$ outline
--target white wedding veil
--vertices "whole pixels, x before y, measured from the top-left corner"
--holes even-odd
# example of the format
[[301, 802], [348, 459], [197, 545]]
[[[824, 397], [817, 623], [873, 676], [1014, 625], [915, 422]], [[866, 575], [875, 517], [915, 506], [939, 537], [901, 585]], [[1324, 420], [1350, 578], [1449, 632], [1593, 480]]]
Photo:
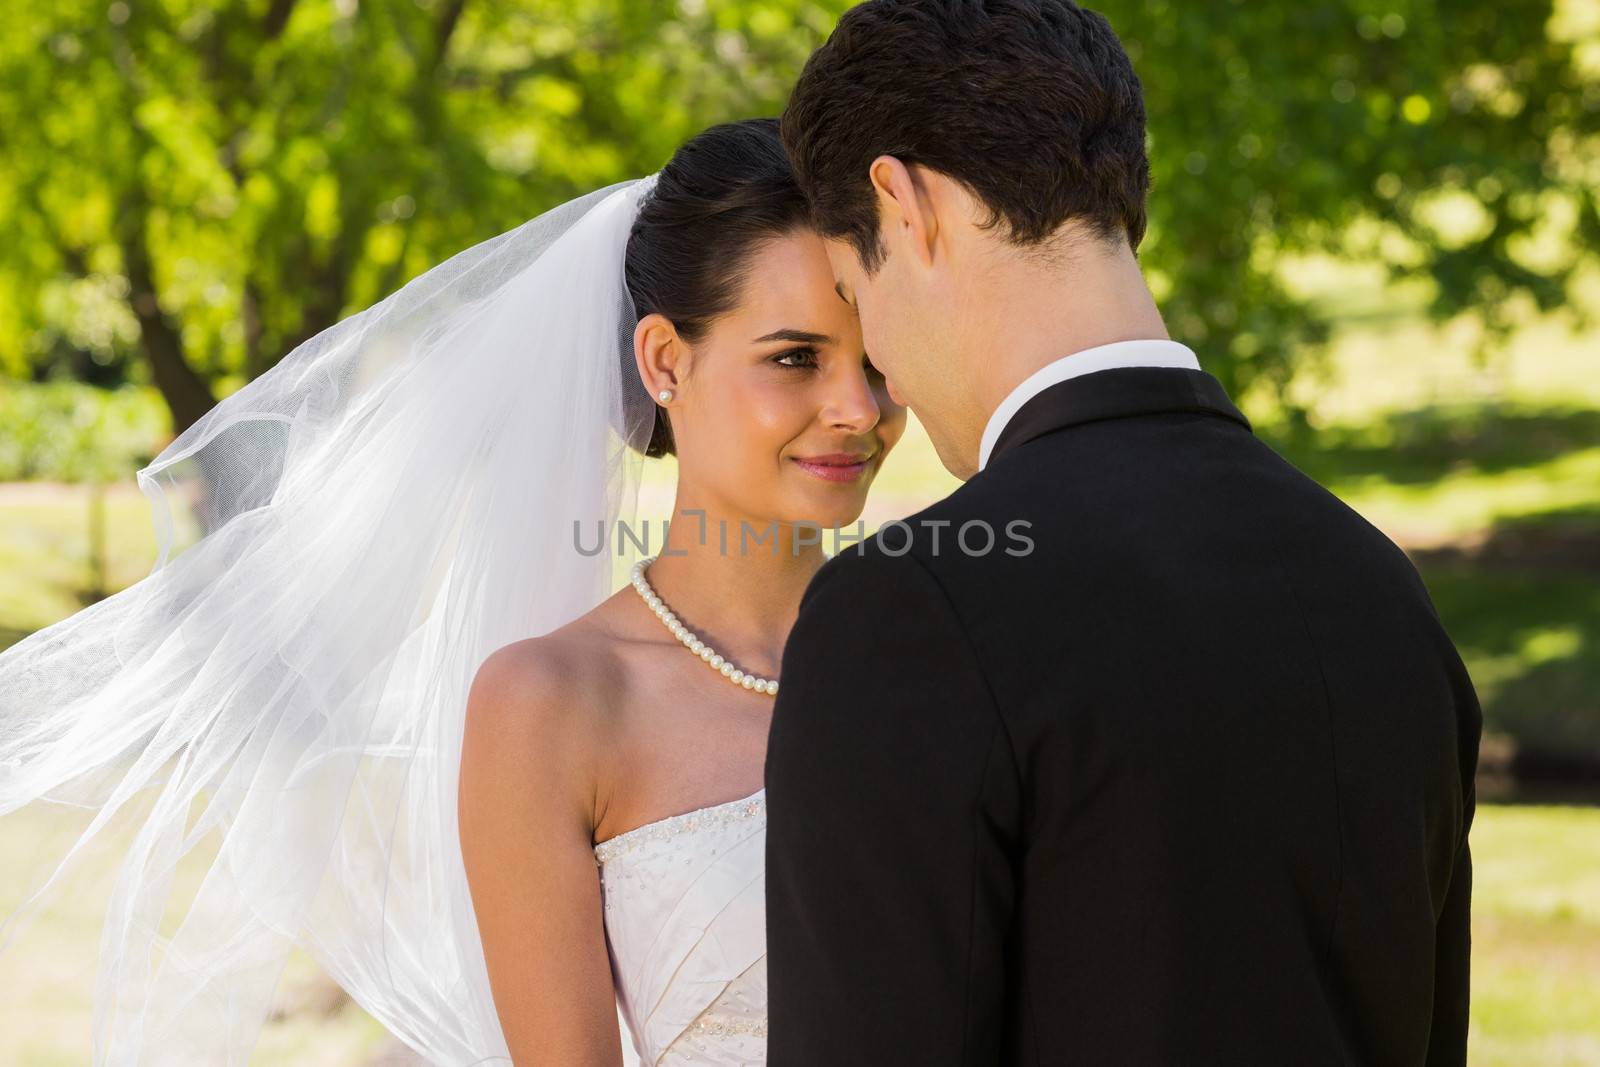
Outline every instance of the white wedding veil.
[[[466, 696], [477, 667], [496, 647], [559, 627], [605, 599], [620, 568], [614, 523], [630, 520], [655, 409], [632, 363], [633, 310], [622, 269], [630, 228], [654, 176], [594, 191], [452, 257], [377, 304], [311, 338], [180, 435], [138, 477], [154, 509], [161, 555], [149, 577], [0, 653], [0, 817], [37, 803], [75, 806], [86, 827], [66, 854], [7, 857], [6, 862], [41, 864], [28, 901], [0, 925], [0, 946], [73, 878], [91, 843], [125, 848], [103, 927], [95, 1001], [94, 1064], [241, 1064], [249, 1060], [290, 950], [301, 946], [366, 1010], [431, 1063], [510, 1063], [489, 988], [457, 839], [457, 779]], [[198, 517], [200, 539], [173, 553], [185, 516]]]

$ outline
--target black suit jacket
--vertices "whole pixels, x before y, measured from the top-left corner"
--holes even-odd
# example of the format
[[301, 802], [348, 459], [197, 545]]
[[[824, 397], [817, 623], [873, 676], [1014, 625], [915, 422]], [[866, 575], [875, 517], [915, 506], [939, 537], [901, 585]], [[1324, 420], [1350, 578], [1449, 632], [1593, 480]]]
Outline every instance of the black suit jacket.
[[771, 1067], [1035, 1065], [1464, 1065], [1467, 1026], [1470, 872], [1468, 839], [1481, 716], [1468, 678], [1410, 562], [1384, 535], [1259, 442], [1213, 376], [1190, 370], [1119, 368], [1058, 383], [1028, 401], [1005, 428], [987, 467], [949, 497], [828, 561], [808, 587], [784, 656], [766, 766]]

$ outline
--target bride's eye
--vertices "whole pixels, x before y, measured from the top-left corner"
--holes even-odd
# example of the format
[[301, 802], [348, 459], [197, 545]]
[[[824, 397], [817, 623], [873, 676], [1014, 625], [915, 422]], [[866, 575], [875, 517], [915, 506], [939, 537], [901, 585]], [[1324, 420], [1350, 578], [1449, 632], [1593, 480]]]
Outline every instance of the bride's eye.
[[[772, 358], [772, 362], [785, 366], [801, 369], [815, 365], [817, 354], [816, 349], [808, 347], [790, 350]], [[796, 357], [803, 357], [810, 362], [804, 363], [787, 363], [782, 361]]]

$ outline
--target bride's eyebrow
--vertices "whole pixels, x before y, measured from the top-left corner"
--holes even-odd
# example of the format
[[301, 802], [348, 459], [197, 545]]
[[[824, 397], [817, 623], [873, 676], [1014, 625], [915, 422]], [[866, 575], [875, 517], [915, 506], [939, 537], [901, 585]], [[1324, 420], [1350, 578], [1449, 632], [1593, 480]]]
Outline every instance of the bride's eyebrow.
[[828, 335], [789, 328], [784, 328], [755, 339], [752, 343], [759, 343], [775, 341], [782, 341], [829, 345], [834, 344], [834, 338]]

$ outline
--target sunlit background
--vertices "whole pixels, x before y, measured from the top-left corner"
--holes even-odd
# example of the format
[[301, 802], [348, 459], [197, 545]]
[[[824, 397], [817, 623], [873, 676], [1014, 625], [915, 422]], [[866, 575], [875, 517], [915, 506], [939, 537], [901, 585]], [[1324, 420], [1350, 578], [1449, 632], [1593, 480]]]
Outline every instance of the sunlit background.
[[[1143, 263], [1171, 328], [1232, 391], [1264, 437], [1392, 536], [1416, 561], [1480, 691], [1487, 721], [1476, 831], [1473, 1067], [1600, 1067], [1600, 322], [1600, 0], [1342, 0], [1335, 2], [1108, 0], [1098, 5], [1122, 34], [1147, 89], [1155, 183]], [[448, 256], [586, 190], [658, 169], [680, 141], [712, 122], [778, 113], [803, 60], [847, 5], [796, 0], [236, 0], [55, 0], [4, 5], [0, 44], [0, 647], [142, 578], [155, 560], [149, 515], [131, 477], [178, 430], [303, 341]], [[0, 1064], [85, 1064], [98, 911], [88, 897], [51, 911], [0, 964]], [[410, 1059], [302, 955], [291, 964], [254, 1063], [374, 1067]], [[915, 423], [873, 490], [868, 528], [942, 497], [953, 485]], [[64, 848], [66, 824], [47, 811], [0, 820], [0, 914], [15, 906], [26, 858]], [[664, 461], [651, 472], [646, 507], [665, 514], [674, 470]]]

